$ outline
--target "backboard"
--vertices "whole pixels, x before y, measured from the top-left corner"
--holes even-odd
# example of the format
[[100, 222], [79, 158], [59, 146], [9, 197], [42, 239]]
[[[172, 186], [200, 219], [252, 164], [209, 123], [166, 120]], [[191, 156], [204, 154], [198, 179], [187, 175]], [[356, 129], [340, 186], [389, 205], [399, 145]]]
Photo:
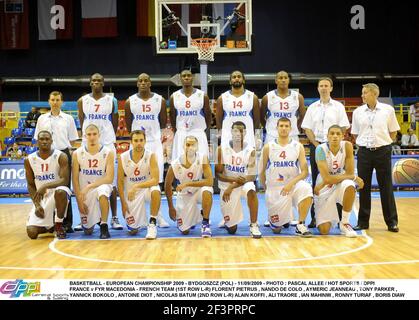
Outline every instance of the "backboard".
[[252, 51], [252, 4], [250, 0], [155, 0], [155, 7], [156, 38], [155, 45], [157, 54], [190, 54], [196, 53], [196, 49], [191, 45], [191, 39], [202, 38], [213, 38], [217, 39], [217, 44], [216, 53], [240, 53]]

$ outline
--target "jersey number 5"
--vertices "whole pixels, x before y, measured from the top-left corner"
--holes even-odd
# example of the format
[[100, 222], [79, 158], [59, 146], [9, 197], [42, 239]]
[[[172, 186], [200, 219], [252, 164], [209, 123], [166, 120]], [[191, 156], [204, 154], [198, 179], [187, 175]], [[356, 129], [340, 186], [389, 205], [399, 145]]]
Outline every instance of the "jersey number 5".
[[339, 165], [337, 160], [333, 161], [332, 165], [332, 169], [335, 170], [339, 168]]

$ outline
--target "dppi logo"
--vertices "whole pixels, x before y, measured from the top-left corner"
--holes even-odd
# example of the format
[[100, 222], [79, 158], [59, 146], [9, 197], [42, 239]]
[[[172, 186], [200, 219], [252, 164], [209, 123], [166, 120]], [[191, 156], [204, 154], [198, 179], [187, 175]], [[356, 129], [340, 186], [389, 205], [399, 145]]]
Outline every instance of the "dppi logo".
[[5, 294], [10, 294], [10, 297], [13, 298], [19, 297], [21, 295], [24, 297], [32, 296], [32, 294], [36, 293], [40, 293], [40, 287], [41, 283], [39, 282], [25, 282], [22, 280], [17, 280], [15, 281], [8, 281], [3, 284], [0, 288], [0, 293]]

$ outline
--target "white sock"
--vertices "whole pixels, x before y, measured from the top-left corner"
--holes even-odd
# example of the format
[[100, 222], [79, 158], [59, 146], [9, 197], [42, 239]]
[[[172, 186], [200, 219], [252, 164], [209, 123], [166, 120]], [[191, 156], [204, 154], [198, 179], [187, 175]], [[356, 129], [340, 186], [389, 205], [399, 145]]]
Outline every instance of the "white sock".
[[60, 218], [57, 216], [55, 216], [55, 219], [54, 219], [56, 223], [62, 223], [64, 219], [65, 218]]
[[347, 212], [349, 211], [346, 211], [342, 210], [342, 218], [341, 222], [344, 224], [348, 224], [349, 222], [349, 217], [351, 213], [351, 211]]

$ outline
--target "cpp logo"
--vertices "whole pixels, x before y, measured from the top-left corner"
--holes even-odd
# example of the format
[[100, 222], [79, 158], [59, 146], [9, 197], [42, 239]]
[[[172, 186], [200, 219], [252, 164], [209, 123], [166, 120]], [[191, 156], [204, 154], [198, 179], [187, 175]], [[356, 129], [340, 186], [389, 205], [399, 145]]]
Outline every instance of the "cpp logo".
[[0, 288], [0, 293], [5, 294], [10, 294], [11, 299], [12, 298], [16, 298], [20, 296], [21, 295], [24, 297], [32, 296], [33, 293], [40, 293], [40, 287], [41, 283], [39, 282], [27, 282], [17, 279], [19, 280], [13, 281], [8, 281], [3, 284]]

